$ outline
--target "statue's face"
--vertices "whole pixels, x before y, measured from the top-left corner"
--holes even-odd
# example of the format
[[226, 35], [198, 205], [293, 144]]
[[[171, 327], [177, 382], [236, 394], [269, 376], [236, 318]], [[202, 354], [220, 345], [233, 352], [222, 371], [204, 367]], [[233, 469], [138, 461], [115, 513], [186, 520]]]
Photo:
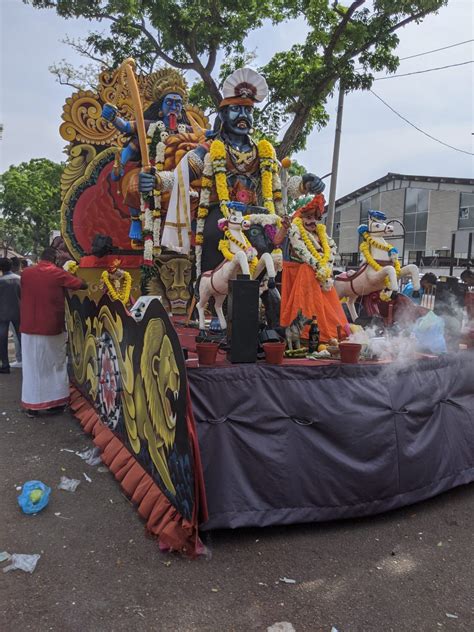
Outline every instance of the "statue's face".
[[311, 210], [306, 213], [301, 213], [301, 217], [304, 226], [306, 230], [312, 233], [316, 231], [316, 227], [318, 222], [315, 211]]
[[243, 105], [228, 105], [220, 110], [219, 114], [223, 123], [224, 130], [230, 133], [240, 135], [248, 135], [253, 125], [253, 106]]
[[180, 117], [183, 107], [183, 100], [181, 96], [175, 93], [171, 93], [166, 95], [163, 99], [162, 106], [163, 115], [166, 117], [173, 113], [178, 118]]

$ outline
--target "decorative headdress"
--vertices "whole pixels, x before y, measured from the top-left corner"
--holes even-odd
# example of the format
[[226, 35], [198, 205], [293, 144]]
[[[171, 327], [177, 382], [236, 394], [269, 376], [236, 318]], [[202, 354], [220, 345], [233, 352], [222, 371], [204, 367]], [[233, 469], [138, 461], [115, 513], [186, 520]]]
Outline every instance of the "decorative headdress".
[[263, 76], [250, 68], [245, 67], [235, 70], [225, 81], [223, 87], [223, 99], [218, 107], [223, 107], [229, 105], [255, 105], [255, 103], [263, 101], [268, 96], [268, 87], [266, 81]]
[[301, 215], [310, 211], [315, 213], [318, 220], [321, 218], [324, 212], [325, 204], [325, 200], [323, 194], [318, 194], [313, 197], [308, 201], [305, 200], [305, 204], [296, 210], [291, 219], [301, 217]]
[[368, 213], [368, 218], [376, 220], [385, 221], [387, 218], [386, 214], [381, 211], [377, 210], [369, 210]]
[[148, 79], [145, 93], [145, 97], [154, 102], [158, 101], [167, 94], [174, 93], [180, 95], [185, 102], [187, 98], [187, 84], [184, 78], [177, 70], [170, 68], [165, 68], [151, 74]]

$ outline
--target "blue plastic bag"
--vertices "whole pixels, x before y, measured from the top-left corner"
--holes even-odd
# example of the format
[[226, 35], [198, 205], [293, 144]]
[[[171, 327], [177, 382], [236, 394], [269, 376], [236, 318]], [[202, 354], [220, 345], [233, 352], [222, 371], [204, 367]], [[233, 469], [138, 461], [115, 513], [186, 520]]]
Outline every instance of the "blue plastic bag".
[[20, 507], [25, 514], [36, 514], [46, 507], [49, 501], [49, 497], [52, 489], [40, 481], [34, 480], [24, 483], [22, 490], [17, 500]]
[[436, 354], [447, 353], [447, 348], [444, 333], [445, 322], [442, 318], [429, 311], [426, 315], [418, 319], [415, 324], [412, 332], [416, 339], [418, 351]]

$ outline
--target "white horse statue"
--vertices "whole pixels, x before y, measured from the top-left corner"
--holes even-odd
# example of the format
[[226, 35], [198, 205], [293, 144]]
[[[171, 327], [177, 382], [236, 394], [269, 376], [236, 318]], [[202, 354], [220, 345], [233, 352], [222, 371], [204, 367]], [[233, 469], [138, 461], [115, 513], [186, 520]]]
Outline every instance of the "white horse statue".
[[229, 282], [237, 277], [239, 273], [248, 275], [253, 279], [257, 278], [265, 269], [268, 276], [268, 287], [275, 287], [275, 278], [276, 274], [273, 260], [271, 254], [265, 253], [258, 259], [257, 252], [250, 244], [243, 231], [248, 230], [251, 224], [249, 220], [243, 218], [242, 212], [237, 210], [231, 210], [228, 218], [218, 220], [218, 228], [224, 232], [224, 238], [219, 245], [219, 249], [224, 256], [224, 260], [214, 269], [203, 273], [198, 281], [197, 293], [199, 297], [197, 308], [199, 316], [199, 330], [205, 330], [205, 309], [211, 296], [213, 296], [216, 313], [222, 330], [226, 329], [227, 325], [222, 306], [229, 290]]
[[369, 211], [367, 224], [359, 226], [358, 231], [363, 239], [360, 248], [364, 260], [359, 270], [340, 274], [335, 279], [335, 287], [339, 298], [348, 298], [347, 305], [353, 321], [357, 320], [357, 313], [355, 307], [355, 302], [358, 297], [368, 295], [379, 290], [382, 300], [389, 301], [395, 297], [398, 291], [398, 282], [401, 277], [408, 276], [412, 279], [415, 297], [420, 289], [420, 280], [418, 266], [411, 264], [402, 267], [399, 261], [397, 249], [385, 240], [384, 236], [389, 236], [393, 234], [394, 230], [391, 223], [386, 223], [386, 215], [380, 211]]

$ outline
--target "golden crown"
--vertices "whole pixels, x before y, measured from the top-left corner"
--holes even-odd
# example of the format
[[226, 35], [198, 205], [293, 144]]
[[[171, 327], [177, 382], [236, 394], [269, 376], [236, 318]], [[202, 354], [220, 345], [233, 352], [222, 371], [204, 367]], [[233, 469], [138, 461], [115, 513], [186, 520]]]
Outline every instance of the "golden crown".
[[149, 75], [145, 91], [145, 98], [155, 102], [157, 101], [167, 94], [174, 93], [179, 95], [183, 98], [183, 102], [187, 100], [187, 83], [182, 75], [177, 70], [170, 68], [164, 68]]

